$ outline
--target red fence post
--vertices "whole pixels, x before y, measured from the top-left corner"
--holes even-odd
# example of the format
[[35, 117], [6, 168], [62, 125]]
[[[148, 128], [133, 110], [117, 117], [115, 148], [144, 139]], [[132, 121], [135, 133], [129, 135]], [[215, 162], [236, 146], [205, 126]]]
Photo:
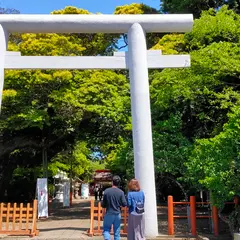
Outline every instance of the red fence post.
[[94, 231], [94, 206], [95, 208], [94, 200], [91, 200], [90, 211], [90, 229], [88, 231], [88, 236], [93, 237]]
[[195, 196], [190, 196], [190, 214], [191, 228], [191, 232], [192, 236], [196, 236], [197, 235], [196, 228], [196, 200]]
[[173, 201], [173, 196], [168, 196], [168, 235], [174, 235], [174, 216]]
[[50, 216], [50, 205], [51, 201], [50, 196], [48, 193], [48, 216]]
[[73, 194], [72, 191], [70, 191], [70, 208], [72, 205]]
[[212, 209], [212, 215], [213, 225], [214, 231], [214, 235], [217, 236], [219, 235], [219, 231], [218, 220], [218, 211], [216, 206], [213, 206]]

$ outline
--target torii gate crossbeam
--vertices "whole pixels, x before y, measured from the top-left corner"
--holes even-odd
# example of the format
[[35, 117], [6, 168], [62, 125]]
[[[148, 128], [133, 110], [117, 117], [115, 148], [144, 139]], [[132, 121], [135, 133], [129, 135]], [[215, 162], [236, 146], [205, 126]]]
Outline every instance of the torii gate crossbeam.
[[[8, 56], [5, 56], [5, 61], [4, 68], [7, 69], [70, 69], [129, 69], [129, 56], [119, 56], [113, 57], [109, 56], [97, 57], [89, 57], [85, 56], [79, 57], [68, 57], [64, 56], [60, 57], [50, 56], [17, 56], [12, 55]], [[190, 66], [190, 55], [161, 55], [161, 51], [156, 51], [159, 56], [151, 56], [149, 53], [147, 57], [148, 69], [165, 68], [173, 68], [180, 67], [178, 68], [186, 67]]]
[[[63, 69], [65, 64], [66, 68], [72, 69], [73, 68], [81, 69], [90, 68], [116, 68], [120, 69], [125, 68], [129, 69], [130, 76], [131, 96], [132, 123], [133, 133], [134, 159], [135, 176], [140, 182], [141, 186], [144, 191], [146, 196], [145, 209], [145, 232], [147, 237], [156, 237], [158, 233], [154, 165], [152, 141], [152, 131], [149, 90], [148, 73], [148, 68], [186, 67], [190, 66], [190, 58], [188, 55], [172, 56], [151, 56], [147, 53], [145, 32], [186, 32], [192, 30], [193, 20], [193, 16], [189, 14], [129, 15], [23, 15], [19, 15], [0, 15], [0, 104], [1, 104], [4, 76], [4, 69], [26, 69], [29, 62], [29, 69], [44, 68], [48, 68], [47, 63], [55, 69]], [[34, 57], [35, 64], [32, 57], [10, 56], [6, 54], [8, 39], [8, 34], [13, 32], [24, 33], [95, 33], [99, 32], [106, 33], [124, 33], [128, 32], [128, 52], [125, 57], [117, 56], [111, 64], [112, 58], [102, 57], [82, 57], [38, 57]], [[21, 62], [24, 59], [25, 63]], [[73, 63], [77, 60], [79, 62]]]

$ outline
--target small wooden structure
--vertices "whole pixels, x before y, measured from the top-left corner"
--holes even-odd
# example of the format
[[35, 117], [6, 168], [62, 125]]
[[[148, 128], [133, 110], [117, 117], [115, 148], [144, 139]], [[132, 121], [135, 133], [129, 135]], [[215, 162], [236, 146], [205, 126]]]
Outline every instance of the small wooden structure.
[[[100, 202], [99, 201], [96, 207], [95, 205], [95, 201], [93, 200], [91, 200], [91, 204], [90, 213], [91, 214], [90, 219], [90, 228], [88, 231], [88, 236], [92, 237], [93, 236], [98, 235], [102, 235], [103, 229], [102, 230], [103, 216], [103, 209]], [[128, 209], [129, 208], [126, 207], [122, 208], [122, 227], [120, 233], [123, 236], [127, 236], [127, 229], [128, 213]], [[112, 228], [111, 234], [113, 234], [113, 230]]]
[[24, 235], [29, 236], [31, 237], [36, 236], [40, 233], [37, 229], [37, 207], [38, 205], [37, 200], [34, 200], [33, 204], [28, 203], [24, 206], [23, 202], [19, 204], [15, 203], [11, 204], [11, 203], [4, 204], [6, 203], [0, 203], [0, 234], [5, 234], [13, 236], [14, 235]]

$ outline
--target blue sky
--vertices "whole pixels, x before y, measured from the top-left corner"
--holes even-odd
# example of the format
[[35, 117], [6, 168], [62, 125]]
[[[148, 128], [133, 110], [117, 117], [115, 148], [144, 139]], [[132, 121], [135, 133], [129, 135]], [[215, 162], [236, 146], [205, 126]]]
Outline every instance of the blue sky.
[[136, 3], [143, 3], [155, 8], [159, 9], [160, 1], [158, 0], [140, 0], [142, 1], [132, 0], [0, 0], [0, 6], [8, 8], [14, 8], [18, 10], [23, 14], [47, 14], [57, 9], [61, 9], [67, 6], [74, 6], [85, 9], [93, 13], [100, 12], [104, 14], [112, 14], [116, 6], [128, 4], [135, 2]]

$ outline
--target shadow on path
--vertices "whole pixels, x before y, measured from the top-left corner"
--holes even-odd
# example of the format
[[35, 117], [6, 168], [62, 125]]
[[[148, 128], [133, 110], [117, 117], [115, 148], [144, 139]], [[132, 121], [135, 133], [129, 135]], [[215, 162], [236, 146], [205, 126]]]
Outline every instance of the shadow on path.
[[62, 203], [51, 203], [49, 208], [50, 212], [49, 218], [43, 219], [38, 220], [38, 228], [40, 231], [40, 235], [34, 239], [50, 239], [54, 238], [59, 239], [76, 239], [76, 237], [80, 239], [88, 239], [87, 232], [89, 228], [90, 224], [90, 200], [75, 200], [70, 208], [64, 208]]
[[[69, 208], [64, 208], [62, 203], [51, 203], [50, 206], [49, 211], [50, 209], [50, 215], [48, 219], [44, 221], [58, 220], [79, 219], [90, 219], [90, 201], [85, 200], [81, 200], [83, 201], [73, 202], [73, 205]], [[40, 220], [43, 221], [45, 220]]]
[[56, 228], [51, 228], [41, 229], [41, 232], [57, 231], [67, 230], [70, 231], [70, 230], [73, 231], [79, 231], [88, 232], [86, 231], [90, 228], [86, 228], [78, 227], [80, 228], [74, 227], [58, 227], [60, 228], [54, 227]]

